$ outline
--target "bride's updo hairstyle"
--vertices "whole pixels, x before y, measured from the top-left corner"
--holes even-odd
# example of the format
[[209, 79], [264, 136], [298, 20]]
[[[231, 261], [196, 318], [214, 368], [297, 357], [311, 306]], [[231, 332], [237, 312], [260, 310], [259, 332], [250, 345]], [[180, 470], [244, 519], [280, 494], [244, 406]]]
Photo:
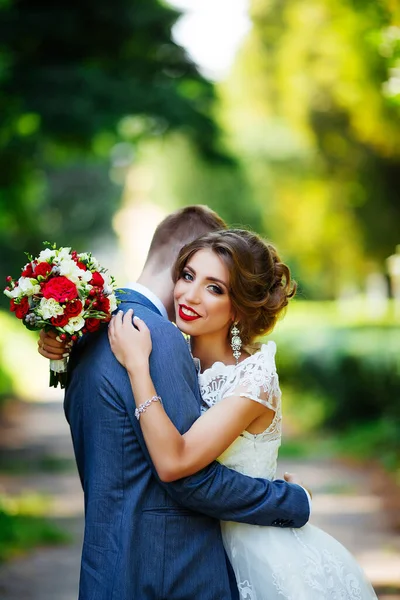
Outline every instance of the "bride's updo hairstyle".
[[251, 343], [256, 337], [264, 335], [273, 329], [279, 317], [295, 293], [297, 285], [291, 278], [289, 267], [281, 261], [274, 246], [262, 240], [257, 234], [242, 229], [232, 229], [205, 234], [182, 248], [173, 268], [172, 274], [175, 284], [181, 276], [184, 268], [193, 255], [201, 249], [210, 249], [223, 260], [229, 270], [229, 293], [240, 331], [240, 336], [244, 345]]

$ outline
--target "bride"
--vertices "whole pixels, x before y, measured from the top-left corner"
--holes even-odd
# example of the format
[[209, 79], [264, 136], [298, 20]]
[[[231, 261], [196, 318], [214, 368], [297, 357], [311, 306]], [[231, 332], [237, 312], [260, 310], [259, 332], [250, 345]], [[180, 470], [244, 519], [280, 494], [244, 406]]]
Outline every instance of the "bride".
[[[187, 432], [179, 432], [170, 420], [152, 382], [149, 361], [152, 345], [150, 333], [144, 322], [128, 311], [125, 316], [119, 311], [109, 326], [109, 338], [114, 355], [128, 371], [136, 404], [136, 411], [150, 455], [160, 478], [165, 481], [172, 481], [197, 472], [216, 458], [228, 467], [254, 477], [275, 478], [278, 452], [281, 441], [281, 396], [275, 364], [275, 344], [271, 340], [255, 351], [254, 339], [270, 332], [295, 291], [288, 266], [281, 262], [274, 247], [248, 231], [229, 230], [205, 235], [184, 247], [181, 251], [173, 270], [176, 325], [191, 338], [191, 349], [198, 366], [200, 387], [204, 404], [203, 414]], [[241, 598], [249, 600], [373, 600], [376, 595], [353, 556], [338, 542], [322, 530], [308, 524], [300, 529], [264, 527], [222, 521], [221, 525], [225, 549], [234, 570]]]

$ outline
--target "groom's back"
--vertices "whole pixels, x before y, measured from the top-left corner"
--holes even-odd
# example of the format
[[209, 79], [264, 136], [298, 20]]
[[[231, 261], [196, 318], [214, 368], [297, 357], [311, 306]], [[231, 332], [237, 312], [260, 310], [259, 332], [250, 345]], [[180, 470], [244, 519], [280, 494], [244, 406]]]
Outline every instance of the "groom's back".
[[[183, 508], [166, 492], [166, 486], [161, 485], [150, 466], [139, 425], [132, 415], [134, 404], [128, 376], [112, 354], [105, 330], [81, 342], [71, 358], [71, 367], [65, 402], [65, 411], [71, 428], [78, 467], [85, 494], [85, 527], [79, 600], [140, 600], [228, 598], [225, 558], [220, 537], [219, 522]], [[148, 305], [139, 294], [132, 293], [132, 302], [124, 302], [124, 310], [133, 307], [137, 315], [144, 319], [150, 328], [165, 329], [165, 347], [162, 352], [173, 353], [177, 362], [185, 371], [185, 381], [193, 391], [193, 404], [186, 407], [188, 420], [193, 421], [199, 416], [200, 399], [196, 374], [180, 333]], [[211, 590], [206, 581], [216, 581], [216, 577], [222, 581], [220, 589]], [[151, 372], [156, 385], [162, 366], [157, 364]]]

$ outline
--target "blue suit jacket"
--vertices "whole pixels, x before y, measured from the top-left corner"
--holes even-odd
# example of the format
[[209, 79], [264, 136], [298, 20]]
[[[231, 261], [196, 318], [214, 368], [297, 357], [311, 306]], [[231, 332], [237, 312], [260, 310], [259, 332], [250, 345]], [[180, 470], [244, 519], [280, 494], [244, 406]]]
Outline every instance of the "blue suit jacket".
[[[231, 520], [261, 525], [302, 526], [309, 517], [308, 501], [303, 488], [280, 481], [273, 482], [244, 476], [215, 462], [196, 474], [172, 483], [163, 483], [157, 477], [142, 436], [140, 425], [134, 416], [135, 403], [127, 373], [112, 354], [105, 329], [83, 338], [72, 353], [65, 399], [65, 410], [71, 429], [76, 459], [85, 497], [85, 529], [82, 557], [79, 600], [230, 600], [238, 595], [222, 544], [219, 520]], [[152, 333], [153, 348], [150, 360], [151, 375], [166, 411], [180, 432], [185, 432], [199, 416], [201, 399], [195, 369], [184, 338], [176, 327], [161, 316], [153, 304], [139, 293], [125, 289], [120, 307], [124, 312], [130, 308], [147, 323]]]

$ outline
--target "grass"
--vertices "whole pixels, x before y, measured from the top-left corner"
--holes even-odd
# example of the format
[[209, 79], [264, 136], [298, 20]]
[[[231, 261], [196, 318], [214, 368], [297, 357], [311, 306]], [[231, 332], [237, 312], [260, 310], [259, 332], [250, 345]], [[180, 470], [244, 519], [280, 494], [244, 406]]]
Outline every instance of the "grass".
[[304, 436], [288, 437], [287, 438], [284, 433], [279, 454], [280, 458], [301, 459], [312, 458], [317, 457], [323, 459], [333, 457], [337, 455], [337, 451], [334, 440], [332, 436], [326, 436], [322, 437], [317, 434]]
[[19, 456], [13, 456], [0, 454], [0, 473], [15, 475], [31, 474], [32, 472], [57, 474], [58, 473], [75, 472], [75, 461], [69, 458], [65, 458], [48, 455], [35, 457]]
[[54, 545], [69, 542], [70, 537], [45, 517], [49, 507], [49, 499], [40, 495], [34, 494], [15, 497], [0, 495], [0, 562], [25, 553], [35, 547], [43, 545]]
[[335, 437], [335, 441], [334, 448], [337, 455], [353, 457], [359, 460], [378, 460], [388, 472], [392, 473], [397, 484], [400, 485], [400, 451], [398, 433], [398, 429], [393, 422], [385, 420], [379, 420], [377, 421], [359, 425], [352, 427]]

